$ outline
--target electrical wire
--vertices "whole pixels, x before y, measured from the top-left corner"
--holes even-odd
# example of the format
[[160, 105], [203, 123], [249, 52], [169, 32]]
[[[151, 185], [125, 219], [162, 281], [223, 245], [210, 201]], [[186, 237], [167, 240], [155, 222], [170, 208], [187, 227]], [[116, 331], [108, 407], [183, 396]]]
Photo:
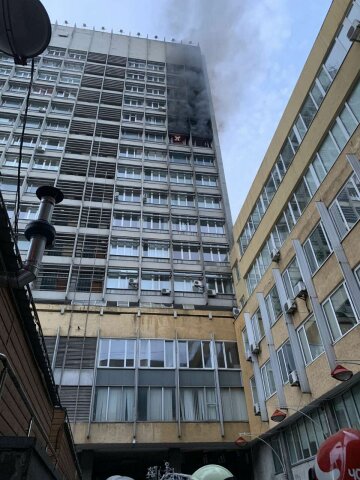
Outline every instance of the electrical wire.
[[20, 197], [21, 175], [21, 166], [24, 137], [29, 105], [30, 96], [32, 88], [34, 69], [34, 57], [31, 60], [31, 71], [30, 80], [27, 93], [26, 100], [25, 110], [23, 120], [22, 130], [20, 139], [19, 156], [18, 160], [17, 181], [17, 188], [15, 202], [15, 211], [14, 232], [16, 240], [17, 242], [18, 238], [18, 222], [20, 210]]

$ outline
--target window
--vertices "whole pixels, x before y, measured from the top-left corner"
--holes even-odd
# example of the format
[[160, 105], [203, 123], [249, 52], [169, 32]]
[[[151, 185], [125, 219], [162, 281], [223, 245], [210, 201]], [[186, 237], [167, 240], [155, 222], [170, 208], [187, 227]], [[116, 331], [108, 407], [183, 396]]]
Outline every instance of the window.
[[171, 152], [170, 150], [169, 155], [169, 160], [171, 163], [180, 164], [189, 164], [190, 162], [190, 156], [187, 154], [179, 152]]
[[276, 388], [274, 379], [273, 372], [270, 361], [267, 361], [261, 368], [261, 373], [264, 390], [266, 399], [267, 399], [275, 393], [276, 393]]
[[129, 289], [130, 287], [129, 282], [132, 278], [132, 280], [137, 280], [138, 276], [138, 272], [135, 270], [125, 270], [109, 269], [106, 281], [106, 288], [108, 293], [111, 293], [112, 290], [116, 290]]
[[207, 284], [207, 288], [215, 291], [215, 293], [220, 294], [232, 294], [233, 292], [232, 282], [231, 277], [227, 276], [217, 275], [213, 275], [207, 274], [206, 277]]
[[216, 341], [215, 343], [217, 363], [218, 368], [223, 369], [223, 368], [228, 369], [240, 369], [240, 363], [238, 354], [237, 343], [235, 342]]
[[51, 113], [53, 113], [65, 115], [71, 114], [73, 109], [73, 105], [63, 104], [56, 104], [52, 103], [51, 106]]
[[167, 180], [167, 170], [161, 170], [145, 169], [145, 180], [150, 181], [166, 182]]
[[157, 242], [146, 241], [143, 245], [143, 256], [145, 257], [160, 258], [164, 258], [168, 259], [170, 254], [169, 249], [169, 244]]
[[134, 368], [135, 364], [135, 348], [136, 340], [132, 339], [100, 339], [98, 367], [129, 368]]
[[174, 243], [173, 246], [173, 256], [174, 260], [191, 261], [196, 261], [200, 260], [200, 256], [199, 245], [189, 244], [185, 243], [181, 244]]
[[323, 344], [318, 329], [316, 320], [314, 315], [311, 315], [310, 317], [297, 331], [302, 349], [304, 360], [306, 365], [310, 363], [318, 357], [324, 350]]
[[225, 229], [224, 222], [220, 220], [210, 219], [206, 219], [202, 218], [201, 220], [200, 218], [200, 226], [201, 232], [205, 234], [218, 235], [224, 235], [225, 233]]
[[295, 370], [295, 364], [292, 351], [290, 342], [288, 340], [277, 352], [283, 384], [289, 383], [289, 374]]
[[31, 75], [29, 70], [24, 70], [15, 68], [14, 77], [20, 78], [24, 78], [26, 79], [30, 78]]
[[294, 259], [288, 266], [283, 274], [283, 279], [288, 297], [289, 298], [293, 298], [295, 297], [294, 293], [293, 288], [299, 281], [302, 281], [301, 273], [300, 272], [296, 258], [294, 258]]
[[36, 157], [33, 164], [33, 169], [37, 169], [53, 171], [58, 171], [59, 169], [59, 160], [54, 158], [50, 158]]
[[[58, 97], [71, 99], [75, 99], [77, 95], [77, 92], [74, 90], [67, 89], [59, 87], [60, 88], [56, 88], [55, 96]], [[72, 112], [72, 107], [71, 110]]]
[[146, 115], [145, 118], [145, 120], [147, 124], [158, 125], [165, 125], [165, 121], [166, 121], [165, 117], [152, 115]]
[[340, 396], [332, 401], [332, 405], [335, 415], [339, 429], [342, 428], [351, 428], [360, 429], [360, 388], [358, 384], [345, 394]]
[[119, 155], [120, 157], [133, 158], [141, 158], [142, 156], [142, 149], [138, 148], [129, 147], [123, 146], [121, 146], [119, 150]]
[[0, 177], [0, 187], [2, 191], [9, 192], [13, 192], [15, 193], [17, 189], [17, 179], [14, 177]]
[[205, 208], [220, 209], [221, 207], [221, 201], [220, 197], [215, 197], [200, 195], [198, 195], [198, 204], [199, 208]]
[[171, 171], [170, 174], [170, 181], [171, 183], [184, 184], [188, 184], [192, 185], [193, 183], [192, 175], [191, 173], [181, 172], [177, 172]]
[[342, 239], [348, 231], [350, 231], [360, 218], [360, 181], [354, 173], [349, 179], [344, 186], [329, 209], [329, 211], [332, 217], [338, 232]]
[[63, 83], [78, 85], [80, 84], [80, 77], [78, 76], [65, 75], [61, 75], [60, 78], [60, 82]]
[[7, 97], [2, 97], [1, 103], [1, 107], [2, 106], [6, 108], [14, 108], [19, 109], [23, 102], [23, 100], [21, 99], [14, 98], [10, 97], [6, 98]]
[[163, 88], [159, 88], [147, 86], [146, 90], [147, 94], [159, 96], [164, 96], [165, 94], [165, 90]]
[[64, 140], [60, 139], [52, 138], [46, 138], [42, 137], [40, 140], [40, 145], [49, 150], [63, 150], [64, 148]]
[[55, 82], [57, 79], [57, 73], [44, 71], [39, 71], [38, 73], [38, 77], [37, 77], [39, 80]]
[[281, 305], [276, 286], [274, 286], [270, 291], [265, 300], [270, 320], [271, 325], [273, 325], [282, 313], [282, 310]]
[[178, 362], [179, 368], [201, 368], [199, 369], [207, 368], [212, 369], [213, 367], [211, 348], [211, 344], [210, 341], [191, 340], [178, 340], [178, 356], [179, 354]]
[[170, 274], [166, 272], [162, 273], [156, 272], [142, 271], [141, 282], [141, 291], [147, 290], [152, 291], [159, 291], [163, 289], [170, 290], [171, 286], [170, 281]]
[[209, 166], [213, 166], [214, 164], [214, 157], [206, 155], [194, 155], [194, 163], [197, 165]]
[[159, 132], [155, 132], [145, 131], [145, 140], [149, 142], [153, 142], [164, 143], [166, 138], [164, 133]]
[[174, 340], [152, 339], [140, 339], [139, 358], [139, 368], [175, 368]]
[[165, 151], [161, 151], [155, 150], [145, 149], [144, 154], [144, 156], [145, 160], [156, 161], [166, 161], [166, 153]]
[[144, 93], [144, 87], [139, 85], [133, 84], [126, 84], [125, 89], [127, 91], [135, 93]]
[[343, 283], [323, 304], [323, 309], [327, 319], [332, 338], [335, 341], [342, 337], [346, 333], [354, 326], [358, 323], [358, 321], [345, 286]]
[[272, 455], [274, 467], [275, 475], [277, 475], [283, 473], [284, 469], [283, 468], [283, 457], [281, 447], [280, 440], [278, 436], [274, 436], [270, 438], [270, 443], [272, 450]]
[[55, 120], [47, 120], [46, 126], [45, 129], [48, 130], [53, 130], [57, 131], [66, 132], [69, 126], [70, 125], [66, 122], [63, 122]]
[[142, 130], [132, 129], [122, 129], [122, 138], [124, 138], [134, 140], [141, 140], [142, 138]]
[[194, 287], [194, 280], [198, 280], [198, 276], [195, 275], [197, 274], [175, 274], [174, 279], [174, 291], [177, 292], [194, 292], [196, 287]]
[[[18, 157], [19, 156], [7, 154], [6, 155], [4, 163], [4, 166], [9, 167], [17, 167], [19, 162]], [[22, 159], [21, 164], [21, 168], [28, 168], [30, 161], [30, 157], [26, 156], [23, 156]]]
[[[23, 142], [23, 146], [26, 147], [30, 148], [35, 146], [37, 142], [37, 137], [24, 136]], [[19, 135], [15, 135], [12, 140], [12, 143], [10, 144], [14, 145], [19, 146], [21, 141], [21, 136]]]
[[186, 388], [182, 387], [180, 390], [180, 415], [182, 421], [198, 422], [211, 421], [216, 421], [218, 417], [215, 389], [202, 387], [196, 388]]
[[116, 194], [116, 197], [118, 202], [132, 202], [136, 203], [140, 202], [140, 190], [135, 190], [122, 188], [121, 190], [120, 188]]
[[48, 55], [60, 57], [64, 57], [65, 55], [65, 50], [57, 48], [51, 47], [49, 47], [46, 53]]
[[139, 228], [139, 214], [129, 213], [115, 212], [114, 214], [113, 223], [113, 227], [116, 228]]
[[148, 191], [143, 194], [144, 203], [155, 205], [167, 205], [168, 201], [167, 192], [157, 191]]
[[175, 389], [171, 388], [157, 387], [150, 386], [148, 387], [139, 387], [138, 394], [138, 421], [151, 421], [155, 422], [164, 421], [168, 422], [170, 421], [174, 421], [176, 417], [176, 412]]
[[145, 215], [144, 218], [144, 228], [148, 229], [157, 230], [162, 230], [167, 231], [169, 227], [169, 222], [168, 218], [159, 216], [151, 215]]
[[204, 261], [209, 262], [225, 262], [227, 263], [229, 259], [229, 252], [227, 247], [215, 246], [204, 246], [203, 249], [203, 253]]
[[244, 392], [242, 388], [231, 388], [221, 388], [220, 390], [221, 400], [223, 412], [223, 417], [224, 421], [248, 421], [248, 418]]
[[194, 196], [190, 194], [175, 193], [171, 193], [171, 204], [172, 206], [185, 207], [194, 207]]
[[263, 321], [260, 310], [259, 308], [251, 318], [251, 322], [253, 330], [255, 342], [259, 344], [263, 337], [264, 339], [265, 333], [265, 332], [263, 324]]
[[123, 121], [130, 122], [134, 122], [139, 123], [143, 122], [143, 114], [139, 113], [131, 112], [125, 112], [124, 110], [123, 115]]
[[86, 53], [84, 52], [74, 51], [70, 51], [69, 49], [68, 53], [68, 57], [72, 59], [81, 60], [86, 60]]
[[139, 252], [139, 246], [138, 242], [133, 241], [129, 239], [130, 240], [120, 239], [112, 239], [110, 245], [110, 255], [119, 256], [138, 256]]
[[257, 390], [255, 379], [255, 377], [251, 377], [253, 378], [250, 378], [250, 386], [252, 394], [253, 403], [254, 405], [259, 403], [258, 395]]
[[182, 217], [172, 217], [172, 229], [173, 231], [186, 232], [191, 232], [196, 233], [197, 231], [197, 220], [196, 218]]
[[145, 104], [144, 103], [143, 99], [141, 99], [134, 97], [125, 97], [124, 100], [124, 105], [127, 106], [141, 107]]
[[122, 178], [136, 180], [140, 180], [141, 178], [141, 168], [131, 167], [122, 166], [118, 166], [117, 176], [118, 178]]
[[134, 402], [135, 400], [133, 387], [96, 387], [94, 413], [93, 418], [95, 422], [126, 422], [134, 420]]
[[197, 174], [196, 177], [196, 185], [200, 186], [215, 187], [217, 186], [217, 177], [212, 175]]
[[313, 231], [305, 242], [303, 247], [310, 269], [313, 274], [325, 261], [331, 253], [331, 248], [325, 232], [320, 222]]

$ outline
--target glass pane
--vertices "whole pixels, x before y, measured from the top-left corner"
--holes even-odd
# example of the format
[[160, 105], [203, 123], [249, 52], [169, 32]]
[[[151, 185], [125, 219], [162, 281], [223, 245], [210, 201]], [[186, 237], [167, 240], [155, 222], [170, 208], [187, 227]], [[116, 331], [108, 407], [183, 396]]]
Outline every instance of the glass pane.
[[109, 344], [109, 340], [102, 339], [101, 341], [100, 339], [100, 343], [99, 362], [99, 366], [107, 366], [108, 362], [108, 356]]
[[311, 455], [310, 452], [307, 434], [305, 427], [304, 421], [300, 420], [299, 422], [298, 420], [298, 428], [300, 441], [304, 458], [307, 458]]
[[111, 340], [109, 362], [109, 366], [112, 367], [124, 367], [125, 353], [125, 340]]
[[318, 266], [316, 261], [315, 256], [311, 247], [309, 239], [303, 246], [304, 251], [311, 271], [311, 273], [313, 273], [317, 270]]
[[225, 368], [225, 361], [223, 349], [223, 343], [221, 342], [216, 342], [216, 352], [217, 358], [218, 368]]
[[338, 147], [335, 145], [331, 137], [328, 135], [319, 150], [319, 154], [326, 170], [327, 171], [329, 171], [336, 159], [339, 153]]
[[330, 247], [329, 246], [323, 229], [320, 224], [319, 224], [313, 232], [310, 237], [310, 241], [314, 252], [318, 267], [320, 267], [331, 253]]
[[188, 341], [188, 348], [189, 364], [189, 368], [202, 368], [203, 366], [202, 361], [202, 357], [201, 342], [199, 341]]
[[346, 412], [345, 405], [341, 397], [333, 400], [333, 405], [337, 421], [340, 428], [349, 428], [350, 426]]
[[348, 105], [349, 105], [353, 113], [359, 122], [360, 122], [360, 84], [359, 82], [348, 101]]
[[240, 368], [240, 365], [238, 353], [237, 344], [232, 342], [224, 342], [227, 367], [228, 368]]
[[150, 367], [164, 367], [164, 341], [162, 340], [150, 340]]
[[148, 365], [148, 360], [149, 354], [148, 352], [149, 340], [141, 340], [140, 343], [140, 354], [139, 363], [140, 367], [147, 367]]
[[333, 306], [342, 334], [344, 334], [349, 330], [357, 323], [354, 312], [351, 305], [345, 289], [343, 285], [331, 296], [331, 299]]
[[179, 367], [187, 367], [187, 342], [178, 342], [178, 349], [179, 363]]
[[203, 350], [204, 364], [204, 368], [213, 368], [212, 361], [211, 352], [211, 348], [210, 343], [211, 342], [205, 341], [202, 342]]
[[306, 333], [307, 341], [309, 346], [310, 352], [312, 359], [314, 359], [320, 355], [324, 350], [322, 342], [317, 325], [316, 321], [313, 315], [306, 323], [304, 327]]

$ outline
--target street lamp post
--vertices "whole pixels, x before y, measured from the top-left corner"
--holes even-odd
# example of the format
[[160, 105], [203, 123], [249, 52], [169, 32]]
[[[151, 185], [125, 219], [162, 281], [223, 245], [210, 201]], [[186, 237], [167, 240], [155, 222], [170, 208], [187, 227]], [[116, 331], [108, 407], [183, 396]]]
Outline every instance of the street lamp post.
[[288, 480], [288, 475], [287, 470], [283, 461], [283, 460], [272, 446], [265, 440], [261, 437], [250, 433], [244, 432], [240, 432], [238, 438], [235, 442], [238, 446], [242, 446], [248, 443], [248, 441], [244, 438], [242, 437], [247, 436], [259, 440], [272, 450], [272, 451], [275, 455], [279, 461], [282, 467], [284, 474], [283, 478]]

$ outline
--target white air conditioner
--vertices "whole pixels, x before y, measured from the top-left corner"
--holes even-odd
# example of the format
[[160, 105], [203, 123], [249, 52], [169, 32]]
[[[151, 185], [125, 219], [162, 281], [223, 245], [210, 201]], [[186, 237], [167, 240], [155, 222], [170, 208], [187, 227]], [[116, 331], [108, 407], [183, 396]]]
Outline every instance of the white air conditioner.
[[46, 108], [44, 107], [40, 107], [38, 111], [41, 113], [46, 113]]
[[164, 288], [162, 289], [161, 290], [161, 294], [164, 295], [169, 295], [171, 294], [171, 290], [169, 289]]
[[252, 361], [252, 357], [250, 349], [247, 348], [245, 351], [245, 356], [247, 361], [251, 362]]
[[256, 355], [260, 353], [260, 347], [258, 343], [252, 343], [251, 345], [250, 343], [250, 347], [251, 353], [252, 353]]
[[298, 376], [296, 371], [295, 370], [291, 372], [290, 371], [289, 378], [289, 384], [292, 386], [299, 386], [300, 383], [299, 382]]
[[201, 280], [194, 280], [193, 283], [193, 287], [200, 288], [204, 287], [203, 286], [203, 284]]
[[207, 296], [210, 297], [216, 297], [216, 290], [214, 289], [208, 289], [207, 292]]
[[240, 314], [240, 310], [241, 312], [240, 308], [236, 307], [233, 307], [232, 311], [233, 317], [236, 319]]
[[285, 302], [284, 307], [284, 309], [285, 313], [290, 314], [294, 313], [296, 311], [297, 307], [296, 302], [295, 303], [294, 299], [289, 299]]
[[307, 297], [307, 290], [305, 285], [303, 281], [299, 281], [294, 287], [294, 294], [295, 298], [304, 298], [306, 295]]
[[36, 148], [36, 152], [39, 153], [45, 153], [46, 150], [45, 147], [44, 147], [40, 145]]
[[279, 262], [280, 258], [280, 251], [276, 248], [272, 250], [270, 254], [271, 258], [271, 260], [277, 263]]
[[358, 20], [354, 20], [352, 23], [352, 24], [347, 33], [347, 36], [349, 40], [354, 42], [355, 41], [360, 42], [360, 21]]
[[255, 416], [259, 416], [261, 413], [260, 407], [259, 403], [254, 403], [253, 410], [254, 408], [254, 414]]
[[132, 278], [130, 278], [128, 283], [129, 285], [129, 287], [137, 289], [138, 287], [138, 279]]

